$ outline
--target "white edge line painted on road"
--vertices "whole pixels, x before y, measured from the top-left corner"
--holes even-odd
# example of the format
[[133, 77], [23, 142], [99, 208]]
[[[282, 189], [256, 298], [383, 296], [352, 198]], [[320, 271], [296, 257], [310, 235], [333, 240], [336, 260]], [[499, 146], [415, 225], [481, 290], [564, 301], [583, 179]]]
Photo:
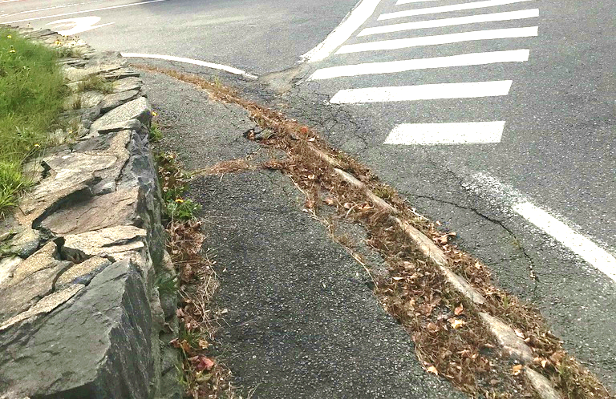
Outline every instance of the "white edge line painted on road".
[[448, 18], [424, 21], [412, 22], [373, 27], [364, 29], [357, 36], [387, 33], [410, 30], [422, 29], [471, 24], [475, 23], [492, 22], [515, 20], [538, 17], [539, 13], [539, 9], [529, 9], [508, 12], [484, 14], [462, 17]]
[[46, 19], [57, 18], [65, 16], [74, 15], [107, 10], [123, 8], [141, 5], [153, 3], [163, 2], [168, 0], [149, 0], [135, 3], [119, 5], [87, 10], [77, 11], [40, 17], [35, 17], [24, 19], [11, 21], [1, 22], [7, 24], [32, 21]]
[[469, 98], [476, 98], [498, 96], [504, 96], [508, 94], [512, 84], [511, 80], [504, 81], [451, 83], [432, 84], [408, 86], [377, 87], [343, 90], [339, 91], [330, 101], [330, 103], [343, 104], [353, 104], [383, 102], [414, 101], [425, 100]]
[[75, 3], [71, 4], [54, 6], [45, 8], [35, 9], [26, 10], [9, 14], [2, 15], [3, 17], [7, 17], [16, 15], [25, 14], [29, 14], [44, 11], [48, 11], [53, 9], [64, 8], [74, 7], [76, 6], [89, 4], [87, 2], [83, 2], [81, 3]]
[[243, 76], [250, 79], [258, 79], [258, 76], [248, 73], [240, 69], [224, 65], [187, 58], [166, 55], [154, 54], [128, 53], [121, 53], [122, 56], [126, 58], [135, 58], [158, 59], [186, 63], [205, 67], [215, 69], [222, 70], [234, 74]]
[[[487, 193], [494, 198], [498, 198], [505, 205], [549, 236], [563, 245], [584, 260], [616, 282], [616, 257], [585, 235], [579, 232], [579, 228], [552, 212], [547, 211], [533, 204], [530, 199], [510, 186], [502, 183], [487, 173], [483, 172], [473, 174], [469, 183], [464, 186], [475, 193]], [[607, 245], [603, 247], [609, 249]]]
[[[455, 11], [475, 9], [492, 7], [522, 2], [532, 1], [534, 0], [489, 0], [485, 1], [481, 1], [459, 4], [443, 6], [425, 8], [408, 10], [382, 14], [378, 18], [379, 21], [384, 20], [411, 16], [422, 15]], [[405, 4], [404, 0], [400, 0], [395, 4], [398, 5]]]
[[322, 60], [328, 57], [332, 52], [346, 41], [374, 12], [381, 0], [362, 0], [347, 16], [326, 38], [326, 39], [311, 50], [301, 56], [301, 61], [308, 62], [313, 62]]
[[63, 36], [70, 36], [85, 32], [86, 31], [94, 30], [100, 28], [108, 26], [115, 24], [115, 22], [109, 22], [109, 23], [98, 25], [93, 26], [89, 26], [87, 29], [83, 27], [82, 28], [66, 30], [64, 31], [57, 31], [57, 33]]
[[407, 3], [417, 3], [426, 2], [439, 1], [441, 0], [407, 0]]
[[584, 235], [578, 233], [566, 224], [554, 217], [544, 210], [527, 201], [513, 205], [513, 210], [541, 230], [568, 248], [587, 262], [616, 282], [616, 258], [600, 247]]
[[497, 121], [495, 122], [475, 122], [453, 123], [434, 123], [412, 124], [402, 124], [395, 126], [386, 139], [384, 144], [397, 145], [441, 145], [464, 144], [478, 144], [499, 143], [501, 139], [505, 124], [505, 121]]
[[514, 28], [474, 31], [450, 34], [439, 35], [380, 41], [355, 44], [342, 46], [335, 54], [354, 53], [368, 51], [390, 50], [422, 46], [439, 45], [472, 41], [502, 39], [507, 38], [517, 38], [538, 36], [538, 27], [525, 27], [521, 28]]
[[530, 50], [526, 49], [521, 50], [512, 50], [476, 53], [465, 54], [452, 56], [384, 62], [379, 62], [337, 66], [319, 69], [314, 72], [309, 78], [309, 80], [318, 80], [349, 76], [353, 76], [373, 74], [383, 74], [400, 72], [412, 70], [418, 70], [450, 67], [471, 66], [505, 62], [528, 62]]

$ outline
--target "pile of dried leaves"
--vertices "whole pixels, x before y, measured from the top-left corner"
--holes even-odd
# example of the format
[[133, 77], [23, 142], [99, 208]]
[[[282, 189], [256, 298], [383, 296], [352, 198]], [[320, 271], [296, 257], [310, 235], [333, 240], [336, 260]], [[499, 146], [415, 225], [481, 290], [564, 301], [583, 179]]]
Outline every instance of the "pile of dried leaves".
[[[494, 338], [478, 317], [479, 310], [504, 319], [532, 349], [536, 357], [533, 368], [551, 380], [565, 398], [611, 398], [610, 394], [600, 382], [563, 349], [562, 342], [552, 335], [538, 311], [493, 285], [488, 268], [450, 242], [453, 234], [440, 231], [435, 224], [419, 215], [390, 187], [382, 183], [366, 168], [345, 154], [329, 147], [312, 129], [286, 117], [281, 113], [242, 98], [231, 89], [196, 76], [158, 68], [143, 67], [148, 70], [163, 73], [207, 90], [214, 98], [244, 107], [259, 126], [270, 133], [266, 136], [248, 135], [249, 139], [257, 140], [264, 146], [280, 149], [287, 153], [287, 159], [267, 161], [264, 168], [280, 170], [289, 175], [299, 189], [306, 195], [305, 210], [327, 223], [319, 214], [322, 208], [334, 209], [340, 219], [349, 219], [361, 224], [368, 233], [368, 244], [377, 251], [388, 264], [389, 276], [375, 279], [375, 293], [389, 312], [401, 322], [413, 339], [418, 357], [427, 371], [447, 378], [458, 388], [474, 397], [497, 398], [533, 397], [537, 395], [521, 372], [523, 367], [502, 354]], [[394, 207], [398, 216], [433, 239], [448, 255], [451, 269], [464, 276], [487, 301], [479, 307], [471, 303], [448, 283], [438, 268], [427, 259], [383, 210], [367, 199], [364, 192], [351, 185], [334, 172], [334, 166], [352, 174], [376, 194]]]
[[[179, 323], [179, 336], [170, 343], [180, 351], [182, 361], [181, 380], [188, 396], [194, 399], [211, 399], [223, 397], [231, 399], [235, 397], [234, 389], [230, 383], [231, 373], [226, 367], [208, 354], [209, 349], [219, 326], [220, 312], [212, 309], [211, 301], [218, 287], [218, 283], [214, 269], [215, 262], [203, 251], [204, 236], [201, 223], [198, 219], [178, 220], [168, 215], [166, 229], [168, 236], [167, 248], [178, 274], [178, 303], [177, 315]], [[164, 197], [173, 202], [182, 196], [186, 190], [189, 176], [182, 171], [175, 156], [171, 154], [158, 155], [159, 176]]]

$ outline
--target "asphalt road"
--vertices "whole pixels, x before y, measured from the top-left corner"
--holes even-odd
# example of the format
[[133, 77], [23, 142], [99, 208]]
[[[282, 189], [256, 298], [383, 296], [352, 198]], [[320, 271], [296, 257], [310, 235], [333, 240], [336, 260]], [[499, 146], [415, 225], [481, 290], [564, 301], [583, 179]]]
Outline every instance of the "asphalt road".
[[[355, 155], [406, 196], [418, 210], [458, 233], [458, 244], [490, 264], [500, 285], [535, 304], [575, 355], [616, 392], [616, 259], [616, 38], [616, 5], [611, 1], [487, 1], [482, 8], [455, 9], [469, 0], [428, 0], [397, 5], [394, 0], [364, 0], [376, 6], [323, 60], [307, 63], [292, 89], [271, 102], [287, 102], [287, 112], [318, 127], [333, 144]], [[97, 49], [179, 56], [232, 66], [260, 76], [295, 66], [300, 57], [323, 40], [355, 5], [355, 0], [204, 1], [192, 0], [130, 1], [21, 0], [0, 3], [0, 21], [40, 27], [63, 27], [49, 23], [67, 18], [100, 17], [96, 28], [79, 34]], [[380, 43], [369, 49], [349, 45], [412, 38], [416, 41]], [[416, 86], [399, 90], [347, 91], [391, 86]], [[406, 16], [394, 13], [448, 6], [455, 8], [422, 11]], [[344, 66], [370, 63], [362, 71]], [[400, 24], [393, 33], [378, 31]], [[334, 54], [344, 45], [346, 54]]]
[[70, 29], [75, 23], [64, 25], [53, 23], [62, 20], [94, 16], [102, 18], [94, 26], [102, 27], [78, 34], [89, 44], [100, 50], [161, 54], [185, 57], [230, 65], [258, 75], [293, 65], [301, 55], [319, 43], [344, 17], [355, 4], [355, 0], [338, 0], [334, 2], [325, 0], [296, 1], [280, 0], [151, 0], [20, 0], [11, 2], [0, 3], [0, 23], [10, 22], [24, 26], [28, 24], [37, 28]]

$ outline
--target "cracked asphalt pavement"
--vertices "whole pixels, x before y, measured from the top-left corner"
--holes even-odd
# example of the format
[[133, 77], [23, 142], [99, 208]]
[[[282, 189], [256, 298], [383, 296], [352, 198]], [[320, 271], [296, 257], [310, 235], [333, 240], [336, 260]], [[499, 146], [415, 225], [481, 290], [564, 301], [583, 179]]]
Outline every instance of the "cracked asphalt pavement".
[[[616, 386], [616, 282], [562, 242], [516, 212], [504, 191], [520, 193], [535, 205], [563, 221], [575, 231], [574, 244], [583, 237], [597, 244], [608, 267], [616, 252], [616, 106], [616, 71], [614, 67], [616, 6], [612, 1], [581, 2], [576, 0], [511, 2], [479, 9], [455, 9], [383, 20], [379, 16], [399, 11], [461, 4], [465, 1], [447, 0], [396, 5], [394, 0], [374, 1], [377, 9], [337, 47], [371, 42], [440, 36], [441, 44], [328, 55], [322, 61], [298, 65], [299, 57], [321, 42], [356, 5], [357, 0], [216, 0], [112, 1], [25, 0], [0, 3], [0, 21], [42, 28], [60, 19], [96, 16], [101, 20], [79, 34], [96, 49], [172, 55], [228, 65], [262, 76], [259, 81], [248, 81], [203, 67], [172, 62], [151, 62], [208, 77], [214, 75], [243, 91], [245, 96], [269, 105], [318, 129], [332, 145], [353, 155], [401, 193], [421, 213], [444, 224], [442, 228], [457, 232], [457, 244], [490, 266], [499, 285], [538, 307], [566, 348], [615, 392]], [[152, 90], [154, 105], [174, 107], [178, 112], [166, 116], [177, 133], [164, 142], [171, 148], [184, 148], [186, 164], [198, 169], [221, 160], [252, 154], [257, 148], [226, 132], [247, 129], [252, 125], [243, 112], [221, 108], [203, 116], [200, 106], [205, 97], [182, 85], [148, 80], [148, 84], [161, 86]], [[329, 104], [339, 91], [376, 87], [512, 80], [508, 94], [478, 98], [438, 98], [365, 104]], [[475, 122], [506, 121], [502, 137], [491, 142], [449, 145], [384, 144], [393, 127], [402, 124]], [[354, 64], [440, 58], [466, 54], [486, 54], [528, 49], [529, 61], [457, 66], [309, 80], [314, 71]], [[501, 19], [465, 25], [445, 25], [359, 36], [361, 31], [391, 25], [499, 14]], [[538, 27], [538, 36], [455, 42], [459, 34], [472, 31], [529, 28]], [[503, 186], [487, 185], [477, 180], [478, 174], [493, 176]], [[516, 19], [501, 16], [523, 12], [527, 17]], [[79, 21], [65, 22], [65, 29], [77, 25]], [[209, 193], [203, 192], [203, 200], [212, 201]], [[225, 124], [219, 128], [212, 127], [215, 121]], [[220, 192], [231, 195], [229, 186]], [[235, 117], [224, 119], [226, 111]]]
[[[407, 332], [381, 307], [368, 284], [370, 276], [342, 247], [333, 242], [322, 225], [302, 210], [305, 199], [289, 178], [279, 172], [259, 170], [217, 176], [201, 177], [192, 181], [189, 196], [203, 206], [204, 229], [208, 237], [205, 244], [217, 263], [220, 286], [215, 298], [217, 308], [226, 309], [224, 324], [216, 340], [216, 354], [233, 372], [233, 381], [242, 397], [275, 398], [461, 398], [465, 395], [451, 389], [448, 382], [425, 372], [416, 357], [413, 344]], [[244, 138], [242, 133], [255, 126], [247, 117], [246, 111], [237, 106], [209, 101], [206, 93], [189, 84], [177, 81], [164, 75], [147, 73], [145, 79], [150, 99], [159, 116], [166, 135], [160, 145], [164, 150], [176, 152], [188, 170], [200, 169], [224, 160], [267, 157], [257, 144]]]

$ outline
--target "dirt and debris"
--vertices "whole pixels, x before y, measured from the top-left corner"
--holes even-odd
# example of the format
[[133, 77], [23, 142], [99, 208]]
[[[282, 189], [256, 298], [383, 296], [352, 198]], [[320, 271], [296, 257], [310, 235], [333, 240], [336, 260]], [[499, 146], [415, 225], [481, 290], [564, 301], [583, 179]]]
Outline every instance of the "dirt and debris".
[[[330, 147], [314, 130], [295, 120], [288, 119], [281, 113], [244, 99], [232, 89], [196, 76], [159, 68], [141, 67], [149, 71], [163, 73], [207, 90], [211, 97], [220, 101], [241, 105], [250, 113], [251, 118], [266, 134], [247, 132], [245, 138], [259, 142], [262, 146], [284, 150], [288, 158], [266, 161], [261, 167], [278, 170], [288, 175], [305, 196], [304, 210], [325, 224], [330, 223], [332, 211], [341, 220], [349, 220], [363, 226], [368, 236], [366, 244], [378, 252], [388, 265], [388, 274], [370, 273], [370, 267], [354, 256], [374, 278], [374, 292], [384, 308], [402, 324], [414, 342], [417, 356], [426, 371], [447, 378], [459, 389], [474, 397], [489, 398], [535, 398], [537, 394], [521, 371], [527, 366], [547, 377], [565, 398], [612, 398], [600, 381], [563, 349], [561, 341], [551, 333], [538, 311], [492, 284], [490, 269], [480, 261], [459, 249], [453, 241], [455, 233], [441, 231], [437, 224], [421, 216], [392, 188], [383, 183], [368, 169], [347, 155]], [[352, 175], [367, 186], [374, 194], [392, 206], [397, 216], [428, 236], [447, 254], [451, 270], [464, 277], [487, 300], [481, 305], [471, 303], [448, 283], [439, 269], [417, 249], [415, 244], [365, 192], [350, 184], [334, 171], [335, 166]], [[479, 312], [496, 315], [508, 323], [532, 350], [535, 357], [533, 365], [521, 365], [503, 354], [494, 338], [479, 317]], [[346, 239], [337, 239], [339, 243], [355, 253]]]
[[[203, 248], [205, 238], [200, 221], [191, 214], [181, 219], [174, 219], [172, 214], [167, 213], [166, 230], [168, 236], [167, 247], [178, 276], [173, 282], [178, 294], [178, 304], [177, 315], [179, 323], [179, 336], [169, 343], [179, 350], [181, 361], [181, 382], [187, 396], [194, 399], [211, 399], [224, 397], [230, 399], [238, 398], [231, 383], [231, 372], [222, 362], [210, 355], [210, 347], [220, 326], [220, 321], [225, 309], [216, 309], [211, 305], [213, 297], [219, 285], [214, 267], [216, 262]], [[191, 176], [184, 172], [173, 154], [160, 154], [157, 156], [159, 177], [164, 201], [172, 203], [185, 202], [183, 198]]]

